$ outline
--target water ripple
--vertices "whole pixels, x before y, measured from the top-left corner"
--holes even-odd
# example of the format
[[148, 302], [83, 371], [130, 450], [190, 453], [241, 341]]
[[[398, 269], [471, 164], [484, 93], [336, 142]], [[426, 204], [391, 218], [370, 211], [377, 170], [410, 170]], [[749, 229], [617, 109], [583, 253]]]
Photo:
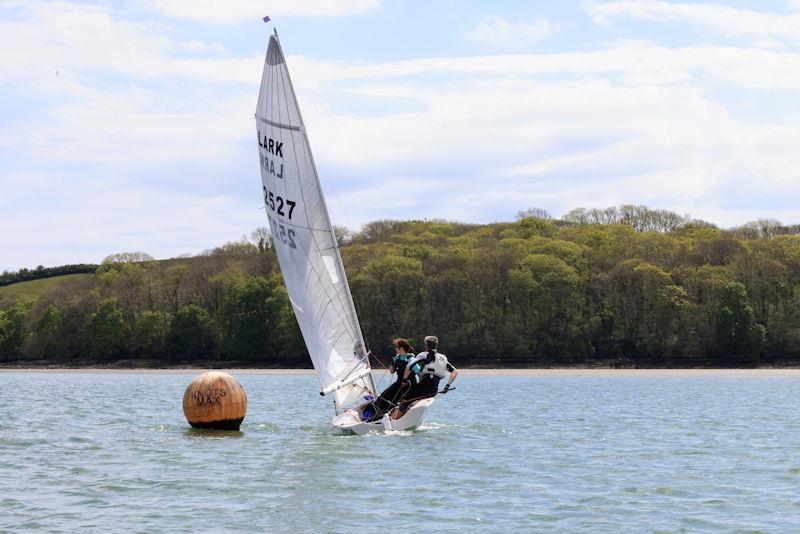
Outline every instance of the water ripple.
[[459, 378], [459, 392], [433, 404], [428, 421], [415, 430], [357, 436], [345, 435], [329, 426], [330, 405], [318, 397], [313, 376], [240, 375], [251, 405], [240, 433], [191, 429], [183, 418], [180, 403], [190, 376], [178, 374], [0, 374], [0, 391], [26, 391], [3, 400], [8, 417], [0, 429], [0, 530], [117, 531], [133, 524], [140, 531], [242, 531], [298, 532], [397, 531], [721, 532], [792, 532], [800, 522], [799, 475], [796, 451], [800, 449], [800, 380], [747, 377], [673, 378], [470, 376]]

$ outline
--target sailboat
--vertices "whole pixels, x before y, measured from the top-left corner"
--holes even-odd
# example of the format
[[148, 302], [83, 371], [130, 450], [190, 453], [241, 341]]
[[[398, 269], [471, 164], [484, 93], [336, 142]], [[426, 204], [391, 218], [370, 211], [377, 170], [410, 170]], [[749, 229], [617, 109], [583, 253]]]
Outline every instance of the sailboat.
[[320, 395], [332, 397], [335, 411], [332, 421], [334, 427], [357, 434], [387, 430], [407, 430], [419, 425], [433, 398], [419, 399], [397, 420], [377, 419], [373, 402], [378, 396], [371, 370], [368, 351], [363, 336], [318, 176], [306, 131], [278, 37], [276, 32], [270, 38], [262, 76], [256, 116], [263, 199], [278, 260], [290, 301], [321, 386]]

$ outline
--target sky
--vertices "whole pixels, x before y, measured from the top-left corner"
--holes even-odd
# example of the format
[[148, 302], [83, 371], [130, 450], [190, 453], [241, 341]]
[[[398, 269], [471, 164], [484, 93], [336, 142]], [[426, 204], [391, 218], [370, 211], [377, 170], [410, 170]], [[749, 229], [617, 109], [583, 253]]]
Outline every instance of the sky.
[[141, 251], [160, 259], [195, 253], [241, 238], [266, 223], [261, 193], [254, 113], [269, 32], [278, 29], [334, 223], [356, 229], [371, 220], [440, 218], [477, 223], [513, 220], [519, 211], [538, 206], [559, 217], [570, 210], [633, 203], [668, 209], [729, 228], [767, 216], [792, 225], [800, 221], [800, 0], [701, 2], [654, 0], [521, 1], [419, 0], [233, 0], [27, 1], [0, 0], [0, 271], [99, 261], [111, 253]]

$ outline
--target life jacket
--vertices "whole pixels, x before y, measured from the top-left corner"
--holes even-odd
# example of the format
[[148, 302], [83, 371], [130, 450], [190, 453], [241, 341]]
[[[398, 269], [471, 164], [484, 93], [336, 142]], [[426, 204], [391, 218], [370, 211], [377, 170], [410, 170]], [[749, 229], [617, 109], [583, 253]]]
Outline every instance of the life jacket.
[[435, 351], [428, 351], [429, 357], [428, 355], [429, 360], [432, 356], [430, 363], [426, 363], [422, 370], [422, 375], [431, 375], [441, 379], [445, 377], [448, 363], [447, 357], [442, 354]]
[[398, 361], [406, 363], [410, 360], [409, 356], [414, 356], [412, 355], [407, 355], [399, 354], [399, 353], [395, 355], [393, 359], [393, 363], [398, 362]]
[[[392, 363], [395, 367], [399, 379], [402, 379], [404, 370], [409, 362], [414, 358], [414, 354], [408, 354], [404, 355], [400, 354], [396, 354]], [[419, 364], [415, 364], [411, 371], [410, 377], [416, 381], [415, 376], [420, 370]]]

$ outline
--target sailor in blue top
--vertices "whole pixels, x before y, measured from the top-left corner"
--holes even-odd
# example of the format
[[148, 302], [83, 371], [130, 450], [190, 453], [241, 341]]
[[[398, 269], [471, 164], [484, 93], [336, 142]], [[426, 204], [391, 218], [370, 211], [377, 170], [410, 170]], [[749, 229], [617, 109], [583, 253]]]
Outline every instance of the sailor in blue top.
[[421, 370], [420, 366], [416, 364], [411, 367], [414, 374], [412, 379], [403, 378], [408, 362], [415, 357], [413, 353], [413, 349], [407, 340], [402, 338], [398, 338], [393, 340], [396, 353], [389, 368], [389, 372], [398, 374], [396, 381], [383, 391], [376, 402], [376, 405], [380, 414], [384, 413], [394, 407], [401, 401], [416, 382], [416, 374]]
[[[445, 355], [437, 352], [438, 340], [437, 336], [426, 336], [425, 341], [425, 350], [409, 361], [403, 373], [403, 378], [408, 379], [412, 371], [419, 375], [419, 382], [410, 389], [397, 409], [392, 415], [392, 419], [397, 419], [403, 416], [412, 402], [423, 398], [435, 396], [438, 392], [438, 386], [441, 379], [445, 377], [446, 372], [451, 373], [442, 393], [446, 393], [457, 376], [458, 372], [453, 365], [449, 363]], [[416, 371], [417, 367], [421, 370]]]

